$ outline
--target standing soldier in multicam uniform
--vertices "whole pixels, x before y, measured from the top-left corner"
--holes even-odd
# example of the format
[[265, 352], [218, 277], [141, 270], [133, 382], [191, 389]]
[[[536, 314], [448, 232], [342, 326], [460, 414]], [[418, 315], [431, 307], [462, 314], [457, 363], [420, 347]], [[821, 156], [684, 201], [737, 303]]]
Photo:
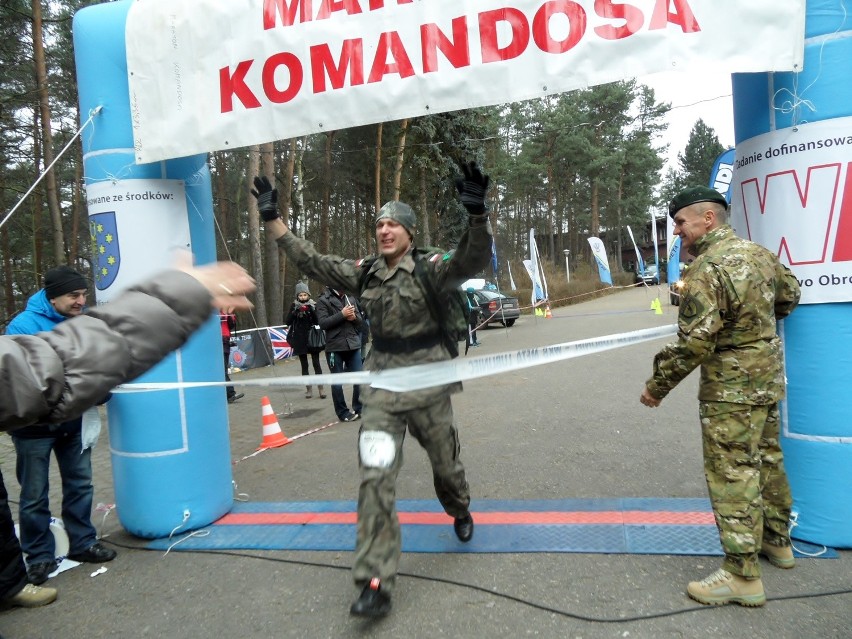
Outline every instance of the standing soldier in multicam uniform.
[[[416, 391], [400, 393], [366, 387], [361, 396], [364, 411], [359, 440], [359, 461], [361, 477], [358, 504], [358, 522], [353, 577], [362, 592], [349, 611], [355, 616], [380, 617], [389, 613], [401, 549], [400, 529], [395, 506], [395, 482], [403, 461], [402, 448], [406, 427], [427, 452], [431, 463], [436, 494], [446, 512], [454, 519], [454, 532], [463, 543], [472, 539], [474, 522], [469, 510], [470, 495], [464, 469], [459, 457], [460, 447], [452, 413], [451, 394], [462, 390], [461, 382]], [[415, 276], [414, 239], [416, 216], [408, 205], [396, 201], [385, 204], [376, 217], [376, 239], [380, 255], [373, 261], [356, 261], [318, 253], [311, 243], [292, 235], [277, 213], [277, 192], [265, 177], [254, 179], [259, 211], [267, 230], [300, 270], [334, 288], [357, 296], [370, 319], [373, 338], [369, 369], [376, 371], [452, 359], [439, 325], [425, 291]], [[465, 177], [455, 181], [463, 203], [469, 214], [469, 226], [454, 252], [430, 254], [416, 259], [423, 260], [434, 292], [454, 290], [489, 264], [491, 253], [491, 233], [484, 200], [489, 180], [473, 163], [464, 166]]]
[[678, 317], [678, 341], [664, 347], [655, 357], [652, 378], [648, 380], [639, 401], [649, 407], [658, 407], [663, 398], [697, 366], [701, 366], [699, 397], [705, 476], [725, 558], [722, 567], [705, 579], [687, 584], [688, 596], [703, 604], [725, 604], [733, 602], [747, 606], [761, 606], [766, 602], [757, 555], [763, 555], [777, 568], [793, 568], [795, 564], [788, 529], [792, 500], [779, 443], [779, 414], [777, 402], [784, 397], [785, 389], [781, 343], [776, 331], [776, 320], [788, 316], [798, 304], [801, 290], [794, 275], [767, 249], [736, 236], [727, 222], [727, 200], [713, 189], [701, 186], [684, 189], [670, 202], [669, 213], [674, 221], [674, 232], [696, 258], [688, 270]]

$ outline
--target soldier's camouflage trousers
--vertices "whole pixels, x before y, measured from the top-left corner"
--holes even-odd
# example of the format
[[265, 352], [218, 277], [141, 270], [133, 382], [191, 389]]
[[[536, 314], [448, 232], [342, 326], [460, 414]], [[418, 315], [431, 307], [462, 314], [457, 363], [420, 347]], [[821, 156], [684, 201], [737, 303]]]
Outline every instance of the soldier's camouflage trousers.
[[778, 546], [790, 546], [788, 527], [792, 501], [779, 441], [779, 413], [777, 405], [761, 406], [714, 402], [701, 402], [699, 407], [702, 429], [705, 476], [725, 558], [723, 568], [735, 574], [747, 577], [760, 577], [758, 554], [762, 543]]
[[450, 396], [446, 395], [430, 406], [400, 413], [390, 413], [373, 404], [364, 407], [363, 423], [359, 437], [359, 462], [361, 477], [358, 504], [357, 538], [352, 577], [359, 586], [373, 577], [382, 579], [382, 589], [389, 593], [393, 590], [401, 551], [401, 537], [395, 502], [395, 484], [403, 459], [402, 450], [406, 427], [426, 451], [432, 467], [435, 492], [446, 513], [453, 517], [466, 517], [471, 497], [463, 466], [459, 458], [460, 445], [454, 424]]

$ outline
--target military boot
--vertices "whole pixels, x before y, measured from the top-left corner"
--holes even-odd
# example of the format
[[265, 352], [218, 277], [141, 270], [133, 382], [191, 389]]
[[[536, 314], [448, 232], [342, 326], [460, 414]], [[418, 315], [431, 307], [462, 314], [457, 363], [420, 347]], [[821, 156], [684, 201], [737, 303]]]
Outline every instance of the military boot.
[[305, 398], [309, 399], [313, 396], [312, 392], [312, 388], [311, 384], [306, 386], [306, 391]]
[[719, 569], [703, 580], [689, 583], [687, 590], [689, 596], [700, 603], [710, 605], [723, 605], [729, 603], [737, 603], [741, 605], [755, 607], [764, 605], [766, 600], [763, 586], [760, 578], [750, 580], [738, 575], [733, 574], [723, 569]]
[[760, 549], [759, 554], [765, 557], [773, 566], [784, 569], [792, 569], [795, 565], [795, 561], [792, 548], [791, 546], [777, 546], [764, 543]]
[[382, 591], [379, 578], [372, 578], [364, 587], [359, 597], [352, 605], [350, 609], [350, 614], [356, 616], [375, 618], [386, 616], [390, 612], [391, 606], [391, 602], [390, 595]]

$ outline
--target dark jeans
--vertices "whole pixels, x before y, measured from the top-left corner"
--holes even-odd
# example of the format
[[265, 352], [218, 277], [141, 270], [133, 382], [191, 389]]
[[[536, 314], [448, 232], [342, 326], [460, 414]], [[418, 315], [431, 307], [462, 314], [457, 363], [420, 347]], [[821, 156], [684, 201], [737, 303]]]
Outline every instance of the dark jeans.
[[[356, 372], [362, 371], [361, 348], [352, 350], [326, 353], [327, 359], [331, 373]], [[343, 419], [349, 412], [344, 395], [342, 385], [331, 385], [332, 397], [335, 411], [339, 419]], [[353, 385], [352, 410], [359, 414], [363, 411], [360, 399], [360, 385]]]
[[[230, 382], [231, 380], [229, 376], [230, 344], [230, 340], [223, 339], [224, 368], [224, 377], [225, 381]], [[234, 386], [226, 386], [226, 396], [230, 398], [237, 394], [236, 393]]]
[[50, 531], [49, 478], [50, 451], [55, 454], [62, 482], [62, 504], [61, 515], [69, 540], [69, 554], [83, 552], [97, 541], [95, 529], [91, 522], [93, 494], [91, 458], [91, 449], [81, 450], [81, 431], [72, 433], [33, 439], [12, 436], [17, 452], [17, 477], [21, 488], [19, 510], [21, 546], [29, 564], [48, 561], [55, 558], [54, 534]]
[[[318, 375], [323, 373], [320, 362], [319, 351], [312, 351], [310, 355], [312, 362], [314, 373]], [[300, 362], [302, 375], [306, 377], [309, 373], [308, 354], [300, 354], [298, 355]]]
[[2, 473], [0, 473], [0, 600], [4, 600], [19, 593], [27, 582], [27, 574], [20, 545], [14, 530], [14, 523], [8, 503], [8, 494], [3, 481]]

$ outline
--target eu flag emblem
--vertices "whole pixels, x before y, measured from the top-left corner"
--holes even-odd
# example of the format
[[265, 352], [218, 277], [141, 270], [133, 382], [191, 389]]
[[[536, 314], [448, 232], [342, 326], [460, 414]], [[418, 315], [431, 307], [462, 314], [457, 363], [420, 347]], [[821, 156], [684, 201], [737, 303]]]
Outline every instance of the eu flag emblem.
[[115, 215], [114, 211], [90, 215], [90, 238], [93, 258], [95, 263], [94, 274], [95, 285], [98, 290], [105, 290], [112, 284], [117, 276], [120, 266], [120, 252]]

